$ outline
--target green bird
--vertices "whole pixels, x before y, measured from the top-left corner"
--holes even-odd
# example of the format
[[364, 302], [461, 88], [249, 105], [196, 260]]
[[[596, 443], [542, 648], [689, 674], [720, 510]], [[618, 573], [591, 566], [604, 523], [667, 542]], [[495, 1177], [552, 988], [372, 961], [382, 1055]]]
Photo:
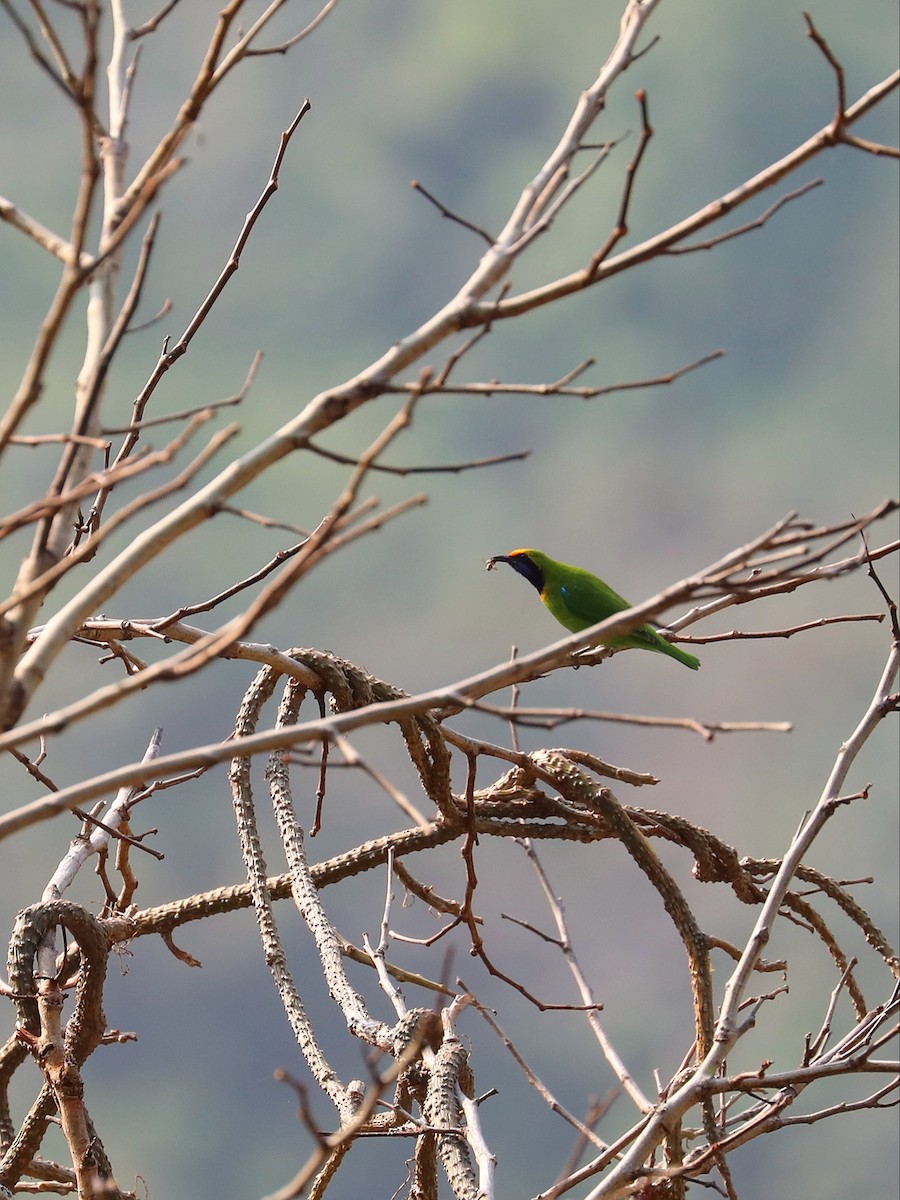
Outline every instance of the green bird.
[[[487, 570], [492, 570], [497, 563], [506, 562], [536, 588], [543, 603], [560, 624], [572, 632], [579, 632], [632, 606], [602, 580], [585, 570], [562, 563], [535, 549], [514, 549], [507, 555], [494, 556], [486, 561]], [[603, 639], [602, 644], [616, 648], [625, 647], [652, 650], [668, 655], [695, 671], [701, 665], [697, 658], [668, 642], [648, 623], [624, 635]]]

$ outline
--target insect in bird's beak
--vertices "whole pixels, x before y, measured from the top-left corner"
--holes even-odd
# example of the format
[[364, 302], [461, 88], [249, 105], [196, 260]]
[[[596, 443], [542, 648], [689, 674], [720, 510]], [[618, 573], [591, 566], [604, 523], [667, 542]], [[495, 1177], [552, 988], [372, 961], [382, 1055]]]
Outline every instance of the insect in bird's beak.
[[490, 571], [494, 569], [497, 561], [497, 557], [492, 557], [486, 560], [486, 570]]

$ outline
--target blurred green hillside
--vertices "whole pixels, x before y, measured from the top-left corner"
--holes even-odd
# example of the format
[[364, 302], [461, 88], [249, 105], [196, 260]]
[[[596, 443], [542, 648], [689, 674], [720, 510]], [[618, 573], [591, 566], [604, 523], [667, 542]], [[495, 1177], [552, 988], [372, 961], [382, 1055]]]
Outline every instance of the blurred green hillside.
[[[486, 557], [528, 544], [598, 572], [635, 602], [714, 560], [795, 510], [817, 524], [861, 514], [898, 491], [897, 164], [837, 147], [731, 222], [750, 221], [781, 194], [822, 175], [824, 183], [745, 236], [711, 250], [652, 263], [554, 307], [498, 327], [456, 368], [455, 379], [548, 383], [593, 357], [584, 385], [661, 377], [719, 348], [727, 355], [671, 385], [589, 400], [524, 396], [427, 397], [385, 461], [416, 466], [530, 450], [525, 461], [456, 475], [371, 476], [368, 489], [386, 504], [425, 490], [429, 502], [325, 562], [254, 633], [254, 640], [328, 649], [411, 691], [438, 686], [555, 639], [559, 632], [520, 580], [483, 572]], [[549, 152], [614, 41], [622, 8], [573, 0], [558, 4], [412, 3], [365, 5], [343, 0], [316, 33], [290, 53], [252, 59], [214, 98], [161, 202], [162, 223], [141, 312], [146, 320], [171, 300], [163, 320], [129, 337], [111, 381], [106, 420], [124, 423], [167, 335], [178, 336], [213, 283], [267, 178], [279, 139], [306, 95], [313, 103], [286, 156], [280, 184], [219, 304], [153, 400], [156, 416], [236, 393], [257, 350], [266, 357], [241, 409], [238, 449], [254, 445], [326, 387], [352, 376], [445, 303], [477, 264], [484, 243], [445, 219], [408, 185], [416, 178], [456, 214], [495, 232]], [[278, 1187], [306, 1156], [292, 1095], [271, 1081], [275, 1066], [302, 1073], [247, 915], [182, 934], [204, 969], [191, 972], [149, 938], [136, 945], [105, 1005], [110, 1023], [138, 1028], [139, 1043], [95, 1055], [86, 1073], [121, 1181], [144, 1171], [154, 1200], [237, 1200]], [[602, 725], [523, 733], [524, 746], [570, 743], [665, 778], [650, 802], [703, 823], [750, 855], [776, 855], [786, 844], [872, 694], [888, 647], [883, 626], [830, 627], [781, 642], [740, 642], [702, 647], [699, 679], [652, 655], [630, 655], [531, 685], [523, 702], [735, 720], [792, 720], [794, 733], [701, 741], [685, 731], [655, 734]], [[626, 245], [634, 244], [737, 185], [828, 123], [835, 106], [834, 76], [805, 33], [800, 6], [663, 3], [650, 26], [661, 40], [630, 69], [601, 122], [602, 137], [623, 143], [513, 274], [517, 291], [580, 267], [611, 229], [641, 119], [633, 92], [646, 89], [654, 135], [638, 176]], [[687, 997], [647, 996], [646, 951], [660, 914], [650, 889], [630, 901], [628, 935], [601, 920], [616, 909], [625, 856], [605, 844], [587, 867], [583, 848], [548, 847], [545, 858], [573, 909], [591, 914], [573, 933], [602, 998], [611, 963], [630, 978], [642, 1004], [606, 1013], [646, 1085], [683, 1020]], [[76, 120], [0, 11], [0, 194], [65, 234], [78, 181]], [[734, 1163], [741, 1196], [798, 1200], [887, 1195], [896, 1182], [896, 1120], [848, 1116], [752, 1144]], [[167, 753], [228, 735], [251, 667], [219, 664], [177, 690], [165, 688], [57, 737], [46, 771], [60, 786], [138, 758], [157, 724]], [[148, 806], [166, 862], [142, 871], [143, 906], [242, 879], [224, 770]], [[896, 731], [868, 749], [853, 785], [874, 784], [867, 806], [836, 817], [815, 865], [879, 879], [861, 898], [890, 937], [897, 939]], [[287, 545], [288, 537], [222, 516], [107, 606], [110, 615], [159, 614], [210, 595]], [[182, 104], [219, 5], [201, 0], [178, 7], [141, 50], [128, 134], [136, 166]], [[8, 225], [0, 225], [3, 394], [14, 392], [57, 281], [56, 265]], [[897, 8], [825, 0], [812, 14], [845, 66], [851, 101], [890, 71], [897, 55]], [[248, 508], [312, 529], [346, 481], [343, 467], [287, 458], [240, 498]], [[38, 897], [76, 824], [44, 824], [0, 848], [0, 897], [5, 920]], [[501, 1161], [497, 1195], [526, 1196], [572, 1143], [565, 1126], [522, 1146], [521, 1128], [549, 1120], [535, 1098], [513, 1128], [486, 1126]], [[570, 1108], [611, 1082], [585, 1049], [577, 1014], [566, 1014], [534, 1057]], [[334, 785], [317, 857], [338, 851], [397, 822], [385, 798], [351, 780]], [[752, 609], [753, 629], [881, 607], [863, 575]], [[83, 344], [80, 317], [72, 322], [26, 432], [67, 427]], [[483, 886], [483, 909], [544, 916], [519, 853], [503, 845]], [[354, 1150], [334, 1200], [392, 1195], [396, 1150]], [[7, 510], [44, 490], [58, 450], [18, 449], [4, 461], [2, 491]], [[70, 648], [52, 694], [39, 694], [32, 717], [112, 678], [84, 646]], [[377, 930], [382, 877], [325, 900], [348, 939]], [[358, 455], [398, 406], [383, 396], [321, 439], [332, 450]], [[472, 967], [461, 938], [455, 967], [488, 1004], [503, 1002], [509, 1035], [527, 1029], [530, 1010]], [[855, 130], [876, 142], [897, 140], [896, 101]], [[12, 760], [0, 764], [11, 807], [38, 794]], [[822, 1019], [813, 999], [835, 983], [819, 959], [810, 968], [809, 1028]], [[9, 588], [26, 542], [11, 537], [0, 555], [0, 576]], [[271, 39], [292, 34], [317, 8], [290, 4]], [[332, 1053], [341, 1072], [366, 1074], [335, 1027]], [[375, 738], [358, 741], [387, 775], [403, 774]], [[460, 889], [458, 849], [440, 858], [448, 893]], [[510, 962], [536, 955], [532, 942], [507, 931]], [[294, 952], [321, 988], [310, 945], [295, 933]], [[497, 723], [470, 716], [458, 725], [501, 741]], [[681, 948], [664, 942], [652, 954], [682, 973]], [[511, 1063], [478, 1088], [519, 1086]], [[739, 941], [749, 918], [738, 910], [720, 917]], [[700, 632], [743, 627], [740, 609]], [[135, 526], [111, 541], [103, 562], [135, 534]], [[80, 899], [95, 901], [95, 882], [79, 880]], [[490, 1037], [475, 1023], [466, 1033], [481, 1047]], [[793, 1062], [803, 1048], [788, 1040], [779, 1048]], [[721, 916], [697, 887], [698, 908]], [[900, 591], [893, 558], [884, 582]]]

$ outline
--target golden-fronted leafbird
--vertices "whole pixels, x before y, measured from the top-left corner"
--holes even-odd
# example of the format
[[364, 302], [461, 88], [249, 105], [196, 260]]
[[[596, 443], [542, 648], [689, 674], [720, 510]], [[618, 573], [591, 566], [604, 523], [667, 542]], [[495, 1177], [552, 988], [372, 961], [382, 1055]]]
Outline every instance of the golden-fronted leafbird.
[[[498, 562], [506, 562], [536, 588], [543, 603], [560, 624], [572, 632], [579, 632], [632, 606], [599, 578], [585, 570], [556, 561], [537, 549], [514, 549], [507, 555], [495, 556], [487, 560], [487, 569], [491, 571]], [[624, 635], [604, 638], [602, 644], [612, 647], [641, 648], [667, 654], [695, 671], [701, 666], [698, 659], [667, 641], [648, 623]]]

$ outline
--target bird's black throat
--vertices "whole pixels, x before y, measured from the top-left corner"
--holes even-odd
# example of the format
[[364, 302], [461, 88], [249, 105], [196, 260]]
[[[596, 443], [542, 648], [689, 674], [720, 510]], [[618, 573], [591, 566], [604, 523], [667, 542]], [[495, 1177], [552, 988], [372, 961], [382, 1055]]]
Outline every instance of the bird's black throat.
[[535, 587], [539, 594], [543, 594], [544, 582], [543, 572], [533, 560], [526, 554], [519, 554], [510, 556], [498, 556], [497, 561], [505, 561], [517, 572]]

